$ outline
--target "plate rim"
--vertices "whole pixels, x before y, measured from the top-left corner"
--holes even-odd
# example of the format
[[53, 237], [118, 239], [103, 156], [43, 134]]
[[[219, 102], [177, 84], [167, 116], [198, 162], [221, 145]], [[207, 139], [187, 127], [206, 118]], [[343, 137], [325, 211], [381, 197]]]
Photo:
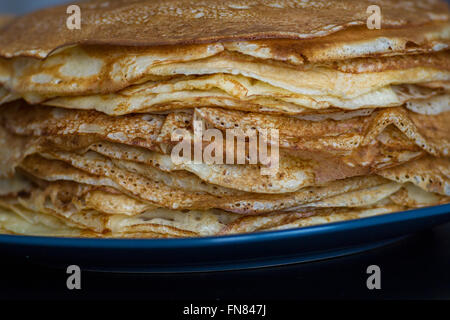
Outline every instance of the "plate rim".
[[440, 205], [413, 209], [384, 214], [376, 216], [355, 219], [297, 228], [282, 230], [262, 231], [250, 233], [200, 237], [174, 238], [130, 238], [92, 238], [70, 237], [32, 236], [22, 235], [0, 234], [0, 245], [24, 245], [33, 246], [87, 248], [99, 248], [103, 249], [122, 248], [127, 248], [131, 246], [135, 249], [141, 249], [207, 247], [218, 245], [224, 245], [242, 243], [255, 243], [267, 241], [282, 240], [287, 240], [291, 238], [306, 237], [326, 233], [341, 232], [356, 229], [360, 229], [377, 226], [444, 215], [448, 214], [450, 219], [450, 203]]

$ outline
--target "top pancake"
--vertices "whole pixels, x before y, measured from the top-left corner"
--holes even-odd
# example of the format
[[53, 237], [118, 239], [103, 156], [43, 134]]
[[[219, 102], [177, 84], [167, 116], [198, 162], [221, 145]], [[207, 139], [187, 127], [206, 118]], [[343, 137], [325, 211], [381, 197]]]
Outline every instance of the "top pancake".
[[[353, 1], [349, 0], [334, 1], [320, 0], [306, 2], [266, 0], [237, 0], [225, 3], [217, 0], [194, 1], [184, 0], [158, 0], [154, 1], [136, 0], [100, 0], [80, 3], [81, 13], [81, 30], [69, 30], [66, 26], [67, 4], [35, 12], [17, 19], [0, 32], [0, 55], [4, 57], [22, 56], [45, 57], [57, 48], [77, 44], [103, 44], [143, 46], [172, 45], [212, 42], [231, 40], [286, 39], [301, 39], [325, 36], [352, 26], [364, 26], [368, 18], [367, 8], [374, 3], [370, 0]], [[418, 26], [437, 21], [448, 21], [448, 7], [444, 1], [437, 0], [424, 2], [401, 0], [397, 1], [381, 0], [377, 2], [382, 11], [382, 28], [408, 28], [412, 34], [417, 31], [411, 26]]]
[[12, 15], [8, 15], [0, 14], [0, 28], [5, 26], [8, 23], [12, 21], [14, 17]]

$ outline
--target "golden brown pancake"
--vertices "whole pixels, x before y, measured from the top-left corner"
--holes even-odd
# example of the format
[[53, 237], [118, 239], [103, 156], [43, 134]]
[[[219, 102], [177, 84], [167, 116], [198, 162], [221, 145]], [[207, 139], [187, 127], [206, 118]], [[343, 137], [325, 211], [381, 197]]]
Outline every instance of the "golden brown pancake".
[[[351, 26], [365, 25], [368, 17], [367, 8], [374, 3], [368, 0], [360, 1], [345, 0], [337, 2], [319, 0], [308, 2], [282, 2], [270, 0], [235, 1], [231, 3], [214, 0], [209, 0], [202, 3], [185, 0], [155, 1], [133, 0], [121, 0], [109, 1], [99, 1], [79, 2], [82, 14], [82, 28], [76, 32], [68, 29], [65, 24], [67, 4], [35, 12], [16, 19], [11, 25], [0, 34], [0, 54], [6, 57], [24, 55], [43, 58], [57, 48], [81, 43], [144, 46], [167, 45], [212, 42], [227, 40], [251, 40], [273, 38], [302, 39], [328, 35]], [[444, 1], [415, 2], [382, 0], [377, 2], [383, 12], [382, 28], [408, 28], [413, 33], [414, 27], [433, 22], [448, 20], [448, 8]]]
[[362, 57], [374, 57], [433, 52], [438, 48], [443, 49], [448, 48], [449, 44], [448, 31], [450, 27], [448, 21], [429, 23], [414, 27], [414, 33], [408, 28], [385, 28], [369, 30], [366, 26], [351, 27], [326, 36], [308, 38], [301, 41], [289, 39], [270, 39], [247, 41], [224, 42], [225, 50], [234, 51], [259, 58], [283, 61], [295, 65], [300, 65], [308, 63], [323, 63]]
[[[0, 154], [0, 232], [10, 234], [111, 238], [152, 238], [197, 237], [296, 228], [361, 218], [450, 202], [450, 27], [448, 5], [441, 1], [380, 0], [382, 29], [368, 29], [370, 0], [308, 1], [240, 0], [231, 2], [178, 0], [160, 1], [91, 0], [79, 3], [82, 15], [80, 31], [66, 28], [66, 5], [41, 10], [0, 24], [0, 145], [4, 151]], [[196, 135], [198, 126], [213, 130], [215, 139], [229, 130], [240, 130], [246, 135], [240, 144], [219, 141], [214, 153], [234, 163], [196, 162], [178, 162], [171, 156], [180, 147], [172, 135], [178, 131], [186, 143], [198, 142], [203, 149], [212, 147], [210, 137]], [[263, 152], [265, 148], [278, 157], [266, 162], [250, 158], [251, 151]], [[276, 130], [276, 136], [263, 135], [269, 130]], [[190, 149], [183, 156], [193, 156], [197, 152]], [[241, 149], [244, 159], [235, 153]]]
[[14, 19], [14, 16], [12, 15], [0, 14], [0, 28], [2, 28], [4, 27]]
[[[284, 63], [277, 63], [223, 50], [222, 44], [212, 44], [186, 47], [173, 51], [156, 48], [136, 48], [124, 50], [113, 48], [108, 51], [104, 48], [90, 47], [71, 47], [44, 60], [21, 58], [0, 61], [0, 81], [6, 90], [24, 98], [31, 103], [39, 103], [48, 99], [63, 96], [87, 96], [112, 93], [130, 86], [148, 82], [142, 86], [131, 88], [125, 91], [125, 95], [137, 92], [150, 94], [144, 98], [152, 98], [151, 93], [173, 93], [173, 90], [193, 90], [190, 95], [195, 94], [205, 97], [205, 90], [217, 88], [234, 97], [238, 93], [243, 96], [242, 89], [229, 83], [217, 84], [224, 81], [216, 78], [200, 83], [191, 77], [195, 76], [221, 73], [241, 76], [238, 80], [244, 88], [246, 95], [263, 97], [274, 91], [278, 97], [281, 93], [287, 98], [298, 99], [300, 106], [311, 107], [305, 99], [331, 104], [336, 103], [335, 107], [344, 107], [350, 103], [349, 99], [365, 99], [367, 105], [374, 97], [367, 97], [368, 94], [394, 84], [417, 84], [450, 80], [450, 72], [448, 68], [448, 54], [442, 53], [386, 58], [364, 58], [341, 62], [295, 66]], [[187, 82], [180, 82], [174, 87], [166, 86], [159, 82], [173, 78], [189, 77]], [[166, 102], [159, 97], [155, 102], [160, 104]], [[152, 86], [157, 85], [156, 92], [152, 92]], [[388, 103], [400, 103], [388, 99]], [[85, 108], [82, 100], [79, 107]], [[223, 98], [231, 97], [222, 94]]]
[[403, 183], [410, 182], [427, 191], [449, 196], [450, 194], [450, 160], [447, 158], [438, 159], [431, 157], [425, 157], [421, 159], [409, 162], [405, 164], [391, 168], [379, 171], [378, 174], [388, 179]]

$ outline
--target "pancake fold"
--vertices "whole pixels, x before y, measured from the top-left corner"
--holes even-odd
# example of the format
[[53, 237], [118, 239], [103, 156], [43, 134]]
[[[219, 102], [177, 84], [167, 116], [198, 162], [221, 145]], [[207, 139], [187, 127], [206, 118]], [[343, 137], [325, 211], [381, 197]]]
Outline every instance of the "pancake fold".
[[18, 17], [0, 18], [0, 233], [19, 235], [104, 238], [188, 238], [301, 228], [450, 203], [450, 33], [449, 6], [442, 0], [377, 0], [383, 15], [380, 29], [367, 28], [369, 0], [305, 1], [239, 0], [234, 1], [142, 0], [89, 0], [78, 3], [82, 13], [82, 29], [74, 31], [65, 28], [66, 6], [56, 6]]

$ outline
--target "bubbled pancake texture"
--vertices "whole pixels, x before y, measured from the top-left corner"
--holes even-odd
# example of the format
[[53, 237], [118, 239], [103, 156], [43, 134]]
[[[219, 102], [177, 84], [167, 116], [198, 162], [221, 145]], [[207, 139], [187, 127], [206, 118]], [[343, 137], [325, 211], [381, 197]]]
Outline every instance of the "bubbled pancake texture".
[[[209, 236], [304, 227], [372, 216], [450, 202], [450, 28], [447, 5], [441, 1], [376, 1], [383, 13], [381, 30], [366, 29], [367, 9], [374, 1], [211, 1], [89, 1], [81, 2], [82, 30], [70, 31], [65, 26], [66, 6], [50, 8], [21, 17], [0, 19], [0, 119], [0, 233], [13, 234], [82, 237], [164, 238]], [[262, 161], [233, 164], [175, 162], [170, 154], [178, 145], [170, 136], [175, 132], [183, 132], [184, 141], [193, 142], [195, 120], [221, 134], [230, 129], [261, 133], [276, 128], [278, 138], [263, 137], [273, 145], [268, 151], [278, 153], [277, 171], [268, 175], [270, 165]], [[240, 148], [222, 145], [215, 155]], [[249, 157], [250, 145], [247, 139], [242, 150]], [[205, 147], [211, 142], [205, 138], [200, 141]]]
[[[42, 57], [59, 47], [79, 43], [96, 43], [122, 45], [148, 45], [146, 46], [207, 42], [236, 39], [293, 38], [308, 38], [316, 36], [323, 36], [352, 25], [362, 25], [366, 23], [367, 17], [366, 9], [374, 2], [349, 0], [331, 1], [316, 0], [307, 2], [267, 0], [244, 0], [226, 2], [214, 0], [200, 1], [175, 0], [163, 1], [122, 0], [108, 1], [100, 0], [79, 3], [83, 16], [81, 32], [74, 32], [66, 28], [65, 20], [67, 16], [65, 5], [39, 11], [20, 18], [0, 34], [0, 53], [5, 56], [24, 54]], [[385, 0], [376, 2], [383, 10], [383, 25], [395, 27], [409, 25], [419, 25], [433, 21], [446, 20], [448, 16], [446, 4], [441, 1], [394, 1]]]

